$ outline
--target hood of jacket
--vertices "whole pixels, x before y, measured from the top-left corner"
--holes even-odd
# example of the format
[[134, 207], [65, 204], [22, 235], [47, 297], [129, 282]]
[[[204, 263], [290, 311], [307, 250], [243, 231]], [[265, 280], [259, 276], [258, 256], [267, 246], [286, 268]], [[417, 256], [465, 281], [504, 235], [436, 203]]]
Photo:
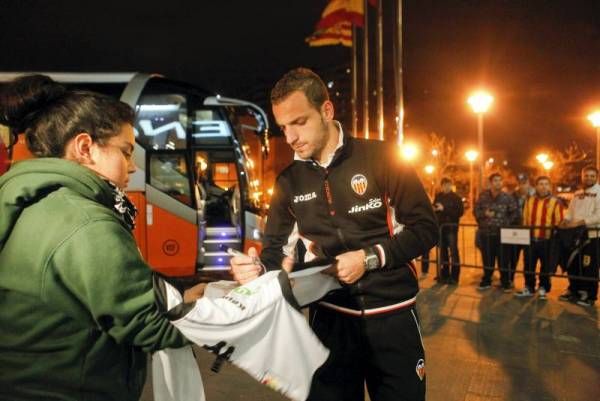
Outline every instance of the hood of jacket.
[[27, 207], [36, 203], [51, 193], [65, 187], [79, 194], [84, 197], [102, 204], [112, 209], [114, 202], [112, 191], [107, 183], [91, 170], [72, 161], [56, 158], [39, 158], [22, 161], [14, 165], [7, 173], [0, 177], [0, 250], [2, 249], [22, 211]]

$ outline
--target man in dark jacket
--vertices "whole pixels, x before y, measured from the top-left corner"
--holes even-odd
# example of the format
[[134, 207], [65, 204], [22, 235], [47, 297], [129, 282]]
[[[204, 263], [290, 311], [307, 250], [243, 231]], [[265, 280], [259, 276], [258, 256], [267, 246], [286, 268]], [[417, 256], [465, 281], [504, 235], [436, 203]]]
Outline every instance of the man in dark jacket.
[[483, 290], [491, 288], [491, 282], [496, 260], [500, 271], [501, 285], [505, 292], [512, 292], [512, 283], [510, 279], [509, 265], [511, 249], [509, 245], [501, 244], [500, 237], [500, 228], [510, 226], [514, 220], [517, 212], [517, 206], [514, 197], [502, 190], [503, 183], [502, 176], [498, 173], [493, 173], [489, 178], [490, 189], [483, 191], [480, 195], [475, 206], [475, 215], [478, 225], [478, 237], [484, 268], [484, 274], [478, 289]]
[[439, 283], [457, 284], [459, 279], [460, 269], [460, 257], [457, 243], [459, 218], [464, 214], [464, 208], [462, 200], [452, 189], [453, 182], [450, 178], [444, 177], [441, 181], [442, 191], [436, 195], [433, 206], [441, 229], [441, 235], [439, 245], [440, 250], [441, 268], [439, 279]]
[[[314, 377], [309, 400], [328, 400], [363, 401], [365, 379], [372, 401], [398, 400], [399, 396], [416, 401], [425, 400], [425, 363], [415, 303], [418, 286], [416, 271], [411, 261], [431, 248], [437, 240], [437, 225], [431, 205], [422, 185], [411, 167], [401, 162], [396, 147], [383, 142], [360, 140], [344, 134], [340, 123], [334, 120], [334, 108], [322, 80], [310, 70], [300, 68], [288, 72], [276, 85], [271, 94], [274, 115], [295, 155], [295, 161], [278, 176], [269, 211], [261, 260], [268, 269], [277, 269], [289, 264], [297, 241], [302, 241], [306, 247], [305, 261], [317, 258], [328, 258], [336, 260], [330, 271], [342, 284], [342, 288], [331, 292], [311, 309], [311, 327], [331, 353], [329, 359]], [[257, 254], [251, 249], [248, 257], [235, 257], [231, 260], [234, 277], [242, 283], [256, 278], [261, 267], [251, 259]]]

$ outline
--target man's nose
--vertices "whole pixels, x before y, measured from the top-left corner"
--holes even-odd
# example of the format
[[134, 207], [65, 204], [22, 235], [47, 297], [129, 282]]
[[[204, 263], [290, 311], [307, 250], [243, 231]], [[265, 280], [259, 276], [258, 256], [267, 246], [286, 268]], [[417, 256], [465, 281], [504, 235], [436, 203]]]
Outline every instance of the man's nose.
[[137, 169], [137, 168], [134, 161], [132, 160], [130, 160], [128, 167], [128, 173], [130, 174], [134, 173]]
[[286, 128], [285, 135], [287, 144], [292, 145], [298, 140], [298, 136], [294, 129], [290, 128], [288, 128], [287, 130]]

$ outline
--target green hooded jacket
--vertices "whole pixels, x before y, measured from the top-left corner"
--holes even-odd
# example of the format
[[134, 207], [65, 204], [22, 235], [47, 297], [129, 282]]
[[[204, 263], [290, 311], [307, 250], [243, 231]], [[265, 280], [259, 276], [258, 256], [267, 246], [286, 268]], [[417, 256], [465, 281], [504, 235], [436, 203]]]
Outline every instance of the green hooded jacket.
[[168, 347], [178, 347], [185, 344], [184, 338], [155, 307], [150, 268], [142, 259], [133, 237], [113, 207], [114, 199], [110, 187], [92, 171], [73, 162], [50, 158], [22, 161], [0, 178], [0, 400], [139, 400], [146, 374], [146, 353]]

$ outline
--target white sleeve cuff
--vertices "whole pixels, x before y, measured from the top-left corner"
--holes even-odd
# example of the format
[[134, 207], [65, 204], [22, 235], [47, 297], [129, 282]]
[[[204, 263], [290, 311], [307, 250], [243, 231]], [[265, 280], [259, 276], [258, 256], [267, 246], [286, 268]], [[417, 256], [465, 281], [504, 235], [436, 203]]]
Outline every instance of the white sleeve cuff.
[[380, 267], [385, 267], [386, 263], [386, 259], [384, 250], [382, 246], [376, 243], [375, 248], [377, 250], [380, 262]]

